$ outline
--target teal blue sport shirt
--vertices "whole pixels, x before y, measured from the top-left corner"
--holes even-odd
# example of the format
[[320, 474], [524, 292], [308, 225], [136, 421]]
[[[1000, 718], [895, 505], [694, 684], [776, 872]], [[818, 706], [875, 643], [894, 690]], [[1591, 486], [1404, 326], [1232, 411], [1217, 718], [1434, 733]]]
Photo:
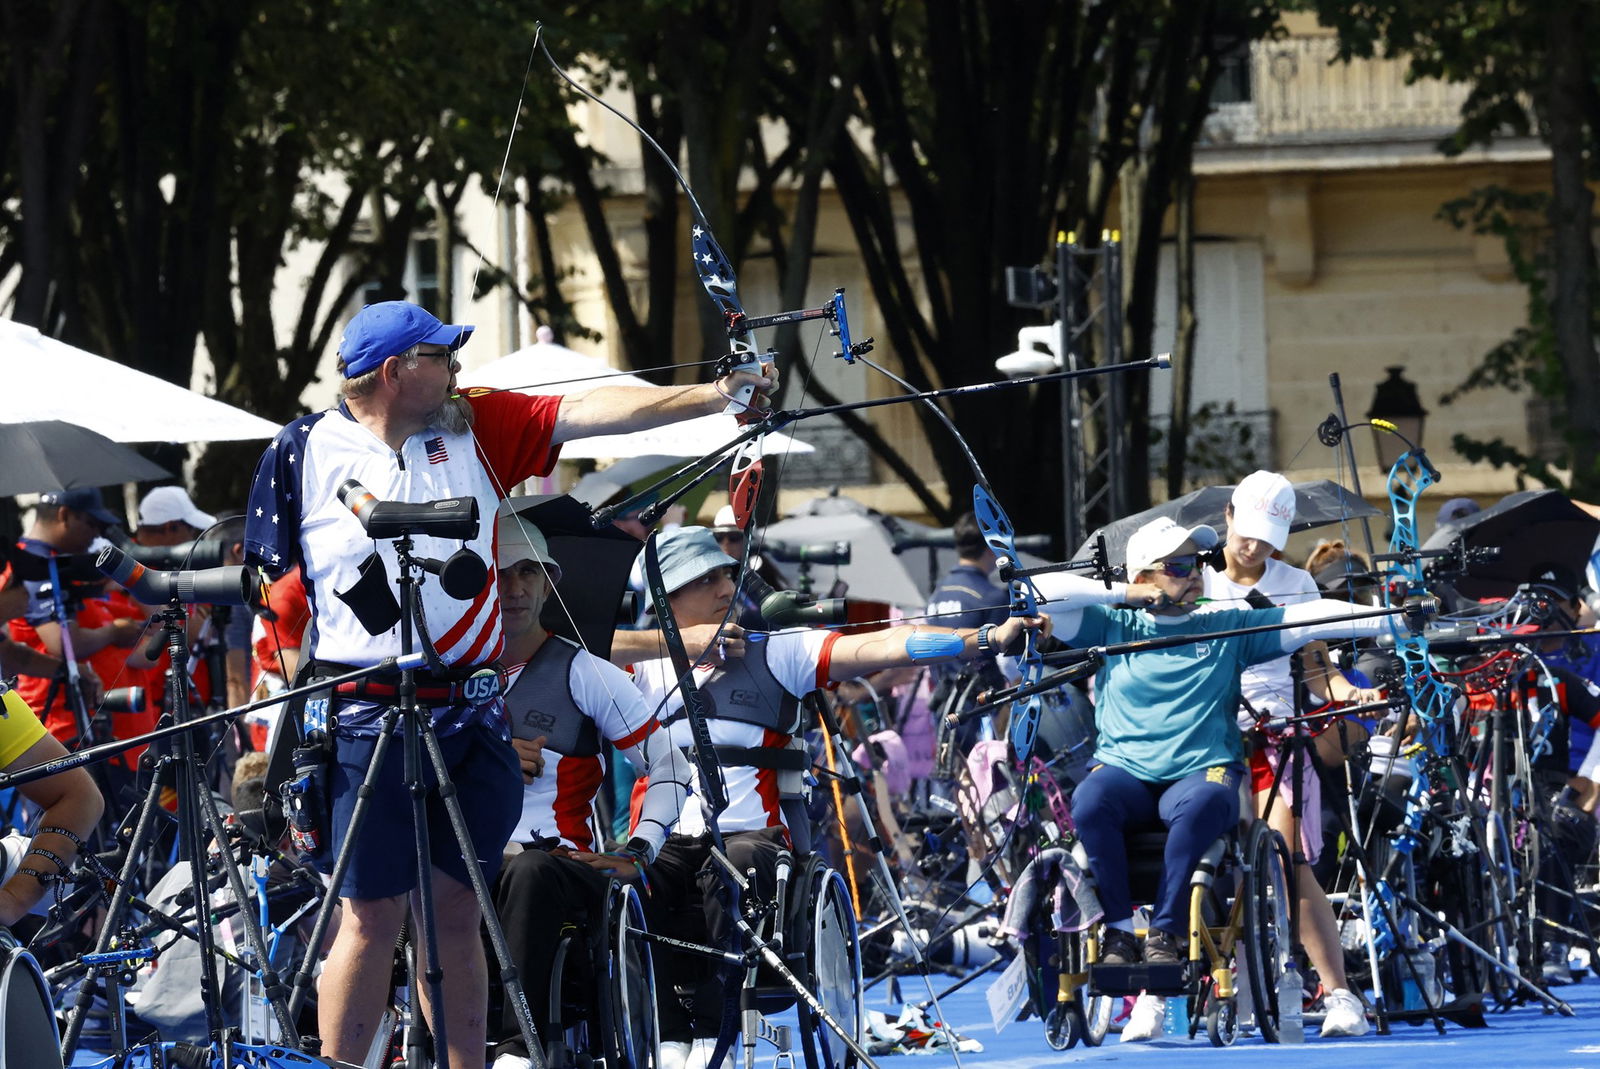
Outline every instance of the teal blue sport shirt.
[[[1240, 696], [1240, 674], [1245, 667], [1284, 656], [1283, 633], [1270, 633], [1205, 640], [1167, 649], [1110, 657], [1096, 675], [1097, 759], [1147, 782], [1169, 783], [1206, 768], [1243, 760], [1241, 737], [1235, 718]], [[1204, 610], [1182, 617], [1154, 617], [1145, 612], [1085, 604], [1076, 636], [1057, 635], [1075, 647], [1093, 647], [1181, 634], [1203, 635], [1242, 627], [1282, 623], [1284, 609]]]

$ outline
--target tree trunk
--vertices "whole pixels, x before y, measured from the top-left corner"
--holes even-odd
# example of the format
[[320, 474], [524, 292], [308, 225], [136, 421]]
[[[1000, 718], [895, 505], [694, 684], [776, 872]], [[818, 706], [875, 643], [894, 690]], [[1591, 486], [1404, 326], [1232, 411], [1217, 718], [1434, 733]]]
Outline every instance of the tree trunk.
[[1549, 217], [1553, 233], [1553, 269], [1551, 308], [1556, 346], [1566, 382], [1566, 419], [1572, 459], [1572, 494], [1580, 499], [1595, 500], [1600, 491], [1600, 371], [1594, 347], [1592, 196], [1585, 183], [1583, 104], [1588, 88], [1583, 18], [1573, 5], [1552, 5], [1548, 19], [1548, 97], [1545, 112], [1552, 158], [1552, 198]]
[[1172, 394], [1168, 440], [1166, 486], [1169, 499], [1178, 497], [1184, 492], [1186, 453], [1190, 428], [1196, 324], [1194, 285], [1194, 183], [1191, 171], [1185, 167], [1175, 190], [1176, 213], [1175, 278], [1177, 331], [1172, 356]]

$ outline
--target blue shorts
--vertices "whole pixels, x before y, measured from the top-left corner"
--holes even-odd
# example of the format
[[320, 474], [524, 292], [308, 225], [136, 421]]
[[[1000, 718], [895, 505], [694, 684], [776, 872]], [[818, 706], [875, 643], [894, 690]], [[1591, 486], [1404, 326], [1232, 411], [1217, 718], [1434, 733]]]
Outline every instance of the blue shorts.
[[[491, 728], [478, 724], [438, 739], [485, 880], [492, 884], [521, 812], [523, 777], [514, 749]], [[339, 895], [356, 899], [380, 899], [406, 894], [418, 885], [412, 801], [404, 778], [404, 739], [401, 729], [396, 729], [363, 819]], [[346, 835], [378, 738], [335, 735], [336, 756], [328, 768], [328, 804], [331, 814], [324, 847], [314, 861], [323, 873], [331, 872]], [[467, 887], [471, 878], [443, 802], [434, 791], [426, 799], [429, 851], [433, 865]], [[425, 746], [421, 755], [426, 785], [431, 789], [437, 781]]]

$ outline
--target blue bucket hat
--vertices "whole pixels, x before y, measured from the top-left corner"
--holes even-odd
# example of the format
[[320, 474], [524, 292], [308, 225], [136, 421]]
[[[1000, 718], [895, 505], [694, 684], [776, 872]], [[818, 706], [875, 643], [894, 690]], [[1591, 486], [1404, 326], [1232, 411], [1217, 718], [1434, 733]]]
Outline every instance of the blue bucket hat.
[[673, 593], [714, 569], [731, 566], [737, 567], [740, 562], [730, 556], [721, 549], [710, 529], [702, 526], [684, 526], [658, 536], [657, 545], [663, 583], [668, 594]]
[[344, 377], [354, 378], [372, 371], [388, 358], [404, 352], [417, 344], [430, 344], [446, 346], [453, 351], [464, 345], [474, 330], [473, 326], [447, 325], [418, 305], [402, 301], [390, 301], [367, 305], [346, 324], [337, 352], [345, 364]]

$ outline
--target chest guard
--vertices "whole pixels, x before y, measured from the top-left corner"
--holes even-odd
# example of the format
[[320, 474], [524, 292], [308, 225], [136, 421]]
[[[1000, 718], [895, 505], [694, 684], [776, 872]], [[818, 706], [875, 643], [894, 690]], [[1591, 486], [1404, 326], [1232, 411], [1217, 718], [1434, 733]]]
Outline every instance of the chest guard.
[[[745, 656], [720, 666], [699, 687], [706, 700], [707, 714], [710, 719], [732, 721], [760, 727], [791, 736], [799, 730], [799, 699], [790, 694], [773, 675], [767, 663], [765, 642], [747, 642]], [[670, 723], [685, 716], [681, 707], [666, 720]]]
[[503, 697], [513, 737], [525, 739], [545, 738], [544, 748], [566, 757], [591, 757], [600, 754], [602, 740], [596, 722], [579, 708], [571, 693], [570, 681], [572, 665], [581, 648], [567, 639], [552, 635], [542, 645]]

